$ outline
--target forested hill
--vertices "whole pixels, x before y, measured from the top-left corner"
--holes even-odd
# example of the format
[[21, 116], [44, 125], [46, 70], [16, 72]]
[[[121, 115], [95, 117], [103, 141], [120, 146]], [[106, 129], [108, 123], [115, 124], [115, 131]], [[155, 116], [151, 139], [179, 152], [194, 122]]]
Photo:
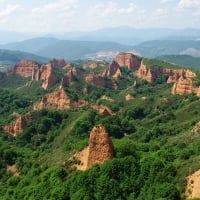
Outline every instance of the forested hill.
[[[197, 72], [177, 65], [154, 59], [145, 59], [129, 53], [119, 53], [111, 63], [104, 61], [78, 61], [70, 63], [55, 59], [45, 65], [41, 65], [33, 61], [21, 61], [7, 74], [0, 74], [0, 186], [0, 199], [11, 200], [31, 199], [66, 200], [101, 200], [105, 199], [110, 200], [116, 199], [125, 200], [153, 200], [157, 199], [174, 200], [183, 200], [194, 197], [194, 190], [198, 189], [196, 179], [191, 179], [187, 188], [187, 177], [200, 169], [199, 161], [200, 149], [200, 93], [199, 88], [200, 78]], [[85, 171], [77, 170], [77, 166], [82, 168], [86, 161]], [[95, 152], [91, 154], [91, 148]], [[101, 153], [95, 151], [101, 149]]]

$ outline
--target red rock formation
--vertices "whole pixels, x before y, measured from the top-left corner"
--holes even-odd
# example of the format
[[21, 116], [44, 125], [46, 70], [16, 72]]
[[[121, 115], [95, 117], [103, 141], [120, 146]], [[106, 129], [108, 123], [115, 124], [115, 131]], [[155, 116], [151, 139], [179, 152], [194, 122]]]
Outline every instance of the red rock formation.
[[87, 168], [89, 168], [93, 166], [91, 165], [97, 164], [101, 164], [105, 162], [105, 161], [113, 158], [114, 154], [114, 148], [111, 139], [110, 139], [106, 130], [104, 126], [102, 125], [100, 125], [93, 128], [90, 134], [89, 145], [89, 153], [88, 157]]
[[65, 92], [63, 88], [64, 87], [61, 87], [59, 88], [53, 92], [46, 95], [40, 101], [34, 105], [34, 110], [38, 110], [47, 109], [51, 110], [56, 109], [60, 110], [67, 109], [68, 109], [72, 107], [78, 108], [76, 107], [82, 107], [87, 106], [99, 111], [101, 117], [103, 117], [114, 114], [113, 113], [112, 110], [107, 107], [108, 106], [91, 104], [88, 101], [82, 100], [73, 101]]
[[23, 77], [32, 77], [32, 80], [38, 80], [39, 78], [39, 64], [35, 63], [37, 62], [26, 60], [22, 60], [24, 61], [21, 61], [14, 66], [13, 71], [14, 73], [19, 75]]
[[56, 59], [54, 58], [50, 60], [50, 63], [53, 67], [58, 68], [62, 68], [66, 66], [65, 60], [63, 59]]
[[83, 66], [83, 69], [88, 69], [86, 68], [94, 69], [98, 67], [98, 66], [103, 67], [105, 67], [107, 63], [105, 61], [97, 62], [94, 61], [94, 62], [85, 63]]
[[112, 80], [108, 79], [106, 79], [100, 76], [93, 73], [91, 73], [87, 75], [85, 79], [88, 84], [89, 82], [89, 84], [98, 86], [103, 87], [118, 89], [116, 88], [118, 87], [116, 82]]
[[115, 61], [113, 60], [111, 64], [108, 66], [110, 67], [108, 67], [103, 71], [102, 76], [106, 76], [110, 77], [117, 78], [121, 77], [121, 72], [119, 64]]
[[140, 66], [141, 60], [134, 55], [135, 54], [129, 53], [120, 53], [116, 56], [116, 60], [119, 65], [119, 66], [123, 67], [126, 66], [129, 68], [127, 69], [133, 70], [138, 67]]
[[76, 81], [76, 77], [83, 76], [84, 72], [81, 70], [77, 68], [73, 67], [64, 75], [62, 82], [63, 87], [64, 86], [69, 86], [75, 79]]
[[20, 116], [20, 117], [16, 119], [17, 120], [9, 124], [2, 127], [3, 131], [7, 132], [12, 135], [15, 136], [20, 133], [24, 131], [27, 126], [28, 122], [31, 120], [31, 116], [32, 115], [28, 114], [24, 116]]
[[57, 78], [54, 72], [53, 68], [51, 64], [45, 64], [47, 65], [42, 65], [40, 69], [40, 79], [43, 80], [42, 86], [45, 90], [46, 89], [50, 87], [57, 82], [58, 79]]
[[45, 108], [46, 109], [56, 109], [60, 110], [64, 109], [68, 109], [70, 108], [72, 104], [72, 100], [70, 98], [65, 92], [63, 88], [61, 87], [53, 92], [46, 95], [42, 98], [42, 100], [34, 105], [34, 110], [40, 110]]
[[180, 77], [177, 82], [175, 82], [172, 88], [172, 94], [178, 94], [182, 95], [187, 94], [191, 94], [191, 93], [195, 92], [195, 88], [193, 82], [194, 81], [190, 78], [188, 78]]
[[147, 80], [149, 82], [153, 82], [159, 75], [164, 74], [168, 75], [169, 76], [167, 82], [168, 83], [175, 82], [182, 76], [186, 78], [192, 78], [196, 77], [196, 74], [190, 70], [186, 69], [175, 69], [158, 67], [154, 68], [146, 66], [142, 61], [141, 64], [139, 68], [135, 73], [135, 75], [139, 78], [141, 78]]

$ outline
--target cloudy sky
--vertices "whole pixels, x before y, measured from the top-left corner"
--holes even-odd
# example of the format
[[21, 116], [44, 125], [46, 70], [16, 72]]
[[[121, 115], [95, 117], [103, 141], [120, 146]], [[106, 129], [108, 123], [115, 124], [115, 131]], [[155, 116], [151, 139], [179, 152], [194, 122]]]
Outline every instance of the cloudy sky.
[[40, 32], [47, 33], [79, 31], [85, 31], [94, 30], [107, 27], [126, 26], [137, 28], [155, 27], [176, 28], [185, 28], [189, 27], [196, 28], [200, 28], [200, 0], [110, 0], [52, 0], [0, 0], [0, 30], [11, 30], [21, 32]]

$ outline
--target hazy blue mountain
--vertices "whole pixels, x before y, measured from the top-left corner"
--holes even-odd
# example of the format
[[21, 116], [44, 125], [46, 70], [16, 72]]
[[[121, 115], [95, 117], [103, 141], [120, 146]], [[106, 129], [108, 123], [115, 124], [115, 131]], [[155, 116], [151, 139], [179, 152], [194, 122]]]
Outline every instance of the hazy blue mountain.
[[21, 60], [33, 60], [41, 64], [43, 63], [47, 63], [50, 59], [45, 57], [38, 56], [30, 53], [19, 51], [14, 51], [2, 49], [0, 49], [0, 71], [4, 71], [7, 68], [9, 68], [16, 64], [15, 63], [20, 61]]
[[127, 26], [122, 26], [118, 27], [114, 27], [101, 29], [93, 31], [77, 32], [69, 32], [56, 34], [54, 33], [41, 34], [31, 33], [25, 33], [6, 31], [0, 31], [0, 44], [11, 43], [26, 40], [32, 38], [40, 37], [51, 38], [56, 38], [61, 40], [92, 41], [110, 41], [128, 45], [135, 45], [145, 41], [154, 40], [164, 40], [169, 39], [169, 40], [173, 39], [178, 40], [191, 40], [200, 39], [200, 29], [190, 29], [192, 28], [184, 29], [180, 29], [158, 28], [134, 28]]
[[198, 40], [152, 40], [154, 41], [150, 41], [144, 42], [138, 45], [134, 46], [134, 49], [140, 54], [145, 57], [154, 57], [162, 55], [182, 54], [196, 56], [200, 56], [200, 41]]
[[103, 42], [83, 41], [79, 41], [61, 40], [50, 38], [33, 38], [35, 39], [31, 39], [20, 42], [7, 44], [5, 45], [0, 45], [0, 48], [8, 49], [13, 50], [18, 50], [36, 54], [42, 56], [46, 57], [50, 57], [63, 58], [67, 60], [72, 60], [86, 58], [88, 54], [91, 54], [104, 51], [105, 52], [129, 51], [133, 49], [132, 46], [124, 45], [118, 43], [112, 42]]

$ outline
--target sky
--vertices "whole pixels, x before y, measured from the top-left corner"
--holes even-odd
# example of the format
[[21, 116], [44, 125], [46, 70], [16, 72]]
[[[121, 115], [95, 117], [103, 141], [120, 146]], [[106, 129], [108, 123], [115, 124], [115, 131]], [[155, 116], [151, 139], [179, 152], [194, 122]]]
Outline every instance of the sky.
[[171, 28], [175, 29], [190, 28], [200, 28], [200, 0], [110, 0], [100, 0], [102, 1], [94, 0], [0, 0], [0, 30], [7, 30], [20, 32], [39, 33], [58, 33], [71, 32], [96, 30], [109, 27], [128, 26], [135, 28]]

